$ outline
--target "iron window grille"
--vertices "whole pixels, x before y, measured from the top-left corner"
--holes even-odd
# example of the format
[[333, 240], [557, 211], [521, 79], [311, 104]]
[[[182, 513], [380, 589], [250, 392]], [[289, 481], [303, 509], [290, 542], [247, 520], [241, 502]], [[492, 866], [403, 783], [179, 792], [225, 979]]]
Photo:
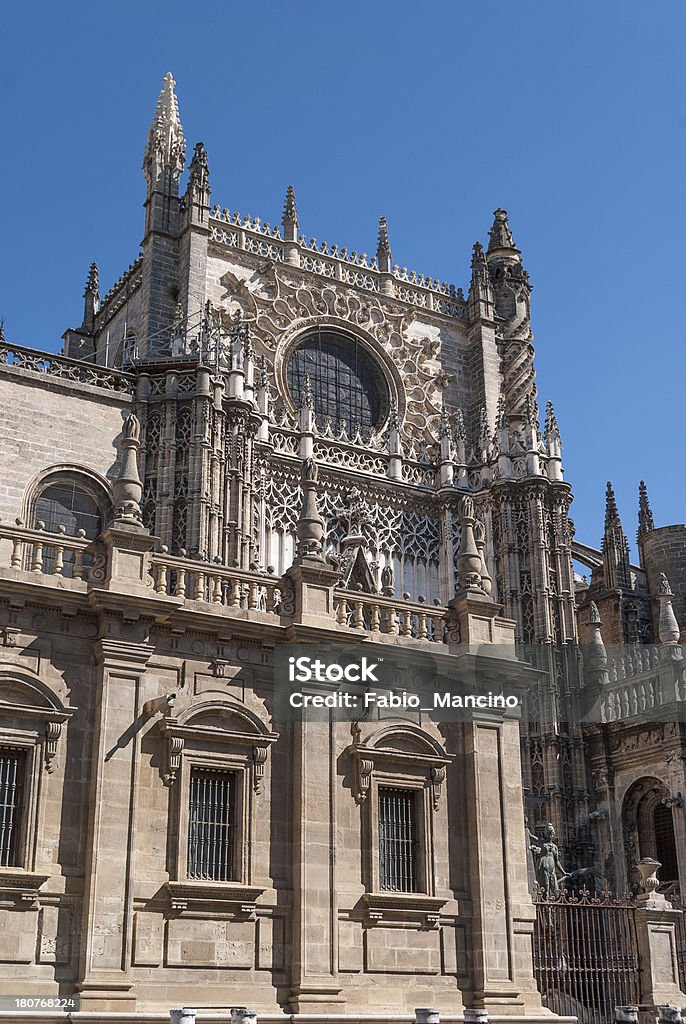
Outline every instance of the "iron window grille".
[[234, 869], [235, 811], [235, 772], [205, 768], [193, 768], [190, 775], [188, 857], [187, 869], [189, 878], [210, 881], [235, 881]]
[[379, 788], [378, 795], [379, 836], [379, 866], [380, 888], [385, 891], [404, 892], [417, 892], [417, 838], [416, 815], [416, 791], [391, 788]]
[[291, 356], [287, 369], [287, 383], [296, 405], [300, 405], [303, 388], [308, 377], [312, 392], [317, 425], [323, 429], [329, 420], [334, 428], [344, 425], [348, 436], [352, 437], [357, 431], [368, 432], [379, 425], [388, 414], [389, 406], [386, 384], [381, 370], [364, 346], [353, 337], [330, 329], [318, 328], [300, 343]]
[[25, 768], [25, 752], [8, 749], [0, 749], [0, 867], [14, 867], [19, 866], [22, 818], [23, 791]]

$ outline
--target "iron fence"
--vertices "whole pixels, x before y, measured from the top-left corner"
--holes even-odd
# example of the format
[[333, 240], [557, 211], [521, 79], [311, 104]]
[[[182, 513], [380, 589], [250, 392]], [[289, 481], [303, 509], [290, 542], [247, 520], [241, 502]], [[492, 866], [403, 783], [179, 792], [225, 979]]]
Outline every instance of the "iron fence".
[[558, 897], [546, 900], [539, 898], [536, 903], [537, 916], [534, 933], [534, 968], [537, 982], [544, 1004], [555, 1013], [578, 1016], [580, 1024], [612, 1024], [616, 1006], [635, 1005], [639, 1000], [639, 960], [634, 915], [635, 905], [631, 896], [616, 898], [606, 892], [599, 896], [592, 896], [584, 889], [578, 896], [562, 891]]

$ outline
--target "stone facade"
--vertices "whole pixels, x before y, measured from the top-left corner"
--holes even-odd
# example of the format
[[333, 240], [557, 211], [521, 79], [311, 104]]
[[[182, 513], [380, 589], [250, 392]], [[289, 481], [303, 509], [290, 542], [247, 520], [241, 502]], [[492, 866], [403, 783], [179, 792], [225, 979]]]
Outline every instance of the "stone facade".
[[[670, 600], [659, 575], [674, 572], [680, 623], [682, 527], [655, 529], [642, 495], [641, 567], [634, 567], [610, 491], [602, 552], [574, 541], [558, 423], [550, 401], [540, 422], [533, 359], [529, 280], [503, 210], [496, 210], [487, 249], [475, 243], [468, 292], [393, 265], [387, 223], [381, 218], [375, 258], [304, 239], [293, 189], [289, 187], [280, 228], [211, 204], [207, 153], [195, 145], [185, 192], [179, 195], [186, 150], [172, 78], [166, 77], [145, 151], [146, 217], [143, 252], [101, 302], [96, 265], [87, 276], [82, 325], [66, 331], [63, 357], [1, 343], [3, 479], [0, 492], [0, 752], [23, 782], [0, 873], [0, 993], [79, 994], [84, 1011], [115, 1013], [123, 1021], [185, 1003], [250, 1004], [266, 1014], [410, 1014], [417, 1005], [437, 1006], [448, 1018], [474, 1007], [520, 1019], [543, 1012], [533, 976], [531, 870], [526, 833], [554, 822], [564, 862], [573, 870], [621, 859], [614, 881], [630, 884], [633, 863], [651, 847], [648, 834], [617, 847], [628, 793], [646, 774], [637, 749], [670, 757], [670, 780], [659, 801], [684, 788], [681, 724], [648, 734], [622, 702], [630, 685], [686, 698]], [[286, 643], [349, 643], [352, 638], [372, 660], [399, 656], [410, 679], [436, 669], [522, 694], [523, 721], [497, 711], [447, 723], [426, 712], [381, 712], [356, 720], [294, 721], [280, 713], [275, 691], [277, 653]], [[190, 868], [194, 791], [210, 777], [230, 791], [233, 863], [222, 877]], [[414, 883], [387, 885], [382, 878], [381, 803], [400, 793], [412, 808]], [[314, 374], [319, 357], [378, 409], [367, 423], [321, 413], [338, 377], [295, 378], [294, 360], [308, 342]], [[594, 569], [590, 588], [574, 580], [573, 557]], [[603, 643], [633, 644], [630, 669], [623, 649], [612, 661]], [[580, 706], [596, 697], [600, 716], [584, 724]], [[680, 850], [683, 844], [682, 804], [671, 802]]]

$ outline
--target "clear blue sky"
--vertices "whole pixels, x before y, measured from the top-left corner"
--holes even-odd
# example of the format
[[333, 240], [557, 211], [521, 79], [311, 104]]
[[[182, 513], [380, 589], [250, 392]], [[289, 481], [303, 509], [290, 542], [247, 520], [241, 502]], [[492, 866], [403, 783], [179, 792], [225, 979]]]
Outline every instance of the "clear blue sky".
[[80, 322], [87, 264], [97, 258], [104, 292], [137, 254], [143, 227], [141, 154], [164, 72], [174, 72], [188, 147], [201, 138], [208, 149], [214, 202], [276, 222], [289, 181], [296, 189], [302, 232], [352, 249], [374, 251], [378, 215], [387, 215], [394, 261], [467, 288], [472, 242], [486, 239], [493, 209], [504, 205], [534, 285], [533, 310], [540, 402], [553, 398], [563, 436], [566, 473], [576, 495], [573, 511], [579, 540], [600, 543], [605, 481], [613, 479], [626, 532], [635, 539], [638, 479], [646, 478], [657, 525], [684, 521], [684, 202], [686, 115], [684, 60], [686, 9], [681, 0], [651, 4], [629, 0], [460, 0], [324, 3], [311, 0], [185, 3], [43, 3], [13, 4], [4, 11], [0, 114], [4, 147], [0, 306], [8, 340], [54, 351], [65, 328]]

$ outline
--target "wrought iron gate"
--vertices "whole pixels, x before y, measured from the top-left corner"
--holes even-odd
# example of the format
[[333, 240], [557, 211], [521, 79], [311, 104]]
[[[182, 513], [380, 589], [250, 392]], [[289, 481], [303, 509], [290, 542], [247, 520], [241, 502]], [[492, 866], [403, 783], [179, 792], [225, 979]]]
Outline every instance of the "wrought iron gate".
[[536, 904], [537, 916], [534, 934], [534, 970], [544, 1004], [553, 1012], [578, 1016], [580, 1024], [612, 1024], [615, 1006], [636, 1004], [639, 999], [639, 968], [633, 902], [631, 898], [617, 899], [606, 893], [599, 897], [591, 897], [586, 891], [576, 897], [562, 891], [559, 897], [549, 900], [539, 900]]

